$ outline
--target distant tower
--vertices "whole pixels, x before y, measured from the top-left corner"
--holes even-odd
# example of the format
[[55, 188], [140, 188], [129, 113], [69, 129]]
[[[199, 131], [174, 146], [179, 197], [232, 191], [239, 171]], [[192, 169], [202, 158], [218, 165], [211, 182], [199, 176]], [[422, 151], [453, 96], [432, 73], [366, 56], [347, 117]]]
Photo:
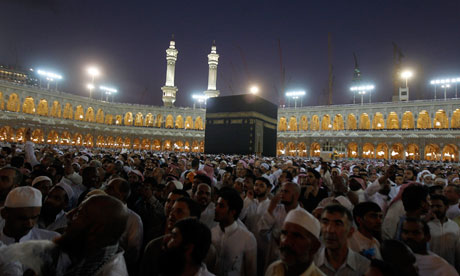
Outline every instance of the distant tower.
[[353, 77], [353, 80], [354, 84], [355, 82], [357, 83], [361, 81], [361, 71], [360, 71], [356, 55], [355, 54], [354, 52], [353, 54], [355, 65]]
[[[352, 82], [353, 86], [359, 86], [361, 83], [361, 72], [359, 68], [358, 61], [355, 53], [353, 53], [354, 62], [355, 64], [353, 76]], [[357, 103], [356, 102], [356, 92], [358, 91], [353, 91], [353, 104]]]
[[208, 86], [207, 91], [204, 92], [205, 95], [210, 98], [214, 97], [218, 97], [220, 93], [216, 88], [217, 74], [217, 68], [219, 56], [219, 54], [217, 54], [216, 49], [215, 41], [213, 41], [211, 52], [208, 56], [209, 71], [208, 82]]
[[177, 60], [178, 51], [175, 46], [174, 34], [171, 40], [169, 48], [166, 51], [167, 68], [166, 77], [166, 81], [165, 86], [161, 87], [163, 94], [162, 101], [163, 99], [164, 106], [168, 107], [172, 107], [176, 99], [176, 93], [178, 89], [174, 84], [175, 68], [175, 64]]

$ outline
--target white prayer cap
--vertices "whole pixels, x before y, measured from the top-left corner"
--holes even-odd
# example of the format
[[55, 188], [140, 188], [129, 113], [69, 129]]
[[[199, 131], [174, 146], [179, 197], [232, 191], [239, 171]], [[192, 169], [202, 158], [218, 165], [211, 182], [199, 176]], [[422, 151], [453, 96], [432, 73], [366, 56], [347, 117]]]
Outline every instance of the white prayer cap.
[[15, 208], [36, 207], [42, 207], [42, 196], [41, 192], [37, 189], [29, 186], [24, 186], [22, 187], [17, 187], [10, 191], [7, 196], [5, 202], [4, 206], [10, 208]]
[[242, 177], [238, 178], [235, 180], [235, 182], [244, 183], [244, 178], [240, 178]]
[[174, 181], [170, 181], [175, 184], [176, 189], [181, 190], [183, 189], [183, 185], [180, 181], [176, 180], [172, 180]]
[[435, 184], [438, 183], [445, 185], [447, 185], [447, 179], [441, 178], [442, 177], [437, 177], [434, 181]]
[[266, 163], [262, 163], [260, 166], [264, 168], [266, 170], [270, 169], [269, 168], [269, 165]]
[[300, 226], [309, 232], [313, 235], [318, 239], [319, 239], [321, 227], [319, 221], [307, 211], [303, 209], [294, 209], [289, 212], [286, 217], [284, 221], [285, 224], [287, 222], [296, 224]]
[[84, 155], [80, 156], [80, 158], [81, 159], [85, 160], [85, 162], [88, 162], [89, 160], [88, 156]]
[[52, 181], [49, 177], [45, 176], [38, 176], [37, 178], [36, 176], [32, 182], [31, 186], [36, 186], [34, 185], [42, 181], [48, 181], [52, 183]]
[[59, 183], [55, 185], [55, 187], [59, 187], [63, 189], [66, 193], [68, 197], [69, 201], [70, 202], [73, 197], [74, 193], [71, 187], [67, 184], [61, 181], [60, 183], [59, 181]]
[[338, 202], [338, 203], [346, 208], [351, 211], [353, 210], [353, 205], [348, 198], [347, 198], [343, 196], [339, 196], [333, 199]]

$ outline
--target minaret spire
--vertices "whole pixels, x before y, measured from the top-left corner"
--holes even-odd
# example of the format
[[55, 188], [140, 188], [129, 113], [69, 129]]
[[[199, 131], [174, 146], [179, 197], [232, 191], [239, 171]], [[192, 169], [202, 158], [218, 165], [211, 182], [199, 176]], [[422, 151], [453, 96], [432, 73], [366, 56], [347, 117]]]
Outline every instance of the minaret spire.
[[166, 77], [166, 81], [165, 86], [161, 87], [161, 89], [163, 92], [162, 101], [163, 99], [164, 106], [172, 107], [176, 99], [176, 93], [179, 89], [174, 85], [175, 69], [175, 64], [177, 60], [178, 51], [175, 46], [174, 34], [173, 33], [170, 43], [169, 47], [166, 51], [167, 68]]
[[217, 54], [215, 39], [212, 44], [211, 51], [208, 55], [209, 72], [208, 79], [208, 89], [204, 93], [207, 97], [211, 98], [212, 97], [218, 97], [220, 93], [220, 91], [216, 89], [217, 75], [217, 68], [218, 64], [219, 54]]

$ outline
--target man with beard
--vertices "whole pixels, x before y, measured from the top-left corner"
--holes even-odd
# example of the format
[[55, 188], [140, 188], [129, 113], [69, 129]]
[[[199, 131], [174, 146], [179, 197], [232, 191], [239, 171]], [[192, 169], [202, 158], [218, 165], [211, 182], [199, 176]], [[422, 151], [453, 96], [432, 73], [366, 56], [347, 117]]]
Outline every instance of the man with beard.
[[255, 236], [257, 233], [257, 224], [259, 220], [266, 211], [270, 203], [270, 199], [268, 197], [271, 187], [271, 185], [268, 179], [263, 177], [259, 177], [255, 179], [254, 190], [253, 194], [249, 193], [246, 197], [244, 201], [244, 205], [242, 213], [244, 213], [246, 217], [241, 218], [244, 222], [250, 232], [251, 231]]
[[212, 191], [211, 187], [207, 184], [206, 183], [202, 183], [198, 185], [197, 190], [194, 196], [196, 202], [200, 205], [201, 209], [201, 213], [200, 220], [203, 223], [210, 229], [216, 225], [216, 223], [214, 220], [214, 215], [215, 205], [211, 200], [211, 195]]
[[40, 191], [32, 187], [25, 186], [15, 188], [7, 195], [4, 207], [1, 211], [1, 215], [4, 221], [0, 222], [0, 241], [7, 245], [15, 243], [24, 242], [30, 240], [39, 240], [43, 239], [50, 240], [60, 235], [58, 233], [51, 231], [36, 228], [35, 226], [39, 217], [42, 205], [42, 196]]
[[423, 221], [417, 218], [411, 217], [407, 217], [402, 224], [401, 238], [403, 242], [409, 246], [415, 254], [418, 271], [420, 276], [445, 275], [453, 276], [455, 275], [459, 275], [453, 267], [444, 259], [432, 252], [428, 251], [428, 243], [431, 239], [429, 226]]
[[320, 182], [321, 176], [319, 172], [312, 168], [308, 168], [306, 174], [306, 187], [302, 188], [301, 195], [302, 195], [300, 200], [303, 206], [307, 211], [311, 213], [317, 206], [319, 202], [328, 197], [327, 187], [321, 186], [320, 188]]
[[280, 236], [281, 227], [288, 212], [295, 209], [302, 209], [298, 203], [298, 201], [300, 194], [300, 187], [298, 184], [291, 182], [285, 182], [279, 191], [271, 200], [266, 212], [264, 212], [257, 225], [259, 238], [263, 240], [267, 245], [268, 250], [261, 257], [264, 261], [264, 268], [274, 261], [279, 259], [279, 254], [278, 243]]
[[244, 222], [247, 228], [255, 237], [257, 241], [257, 254], [258, 258], [257, 260], [259, 275], [263, 275], [264, 269], [264, 261], [265, 253], [268, 248], [268, 243], [269, 241], [262, 236], [258, 235], [258, 227], [257, 229], [258, 222], [262, 216], [267, 210], [270, 203], [270, 199], [268, 197], [271, 187], [271, 185], [268, 179], [264, 177], [259, 177], [255, 179], [254, 189], [254, 193], [247, 195], [244, 201], [244, 205], [242, 213], [244, 213], [243, 218], [240, 214], [240, 217]]
[[430, 199], [431, 201], [431, 210], [435, 217], [435, 218], [427, 223], [430, 229], [430, 234], [431, 238], [430, 243], [430, 249], [436, 254], [443, 258], [456, 268], [460, 268], [460, 227], [454, 222], [446, 217], [446, 211], [448, 207], [448, 202], [447, 198], [441, 195], [432, 195]]
[[190, 275], [205, 276], [212, 276], [215, 274], [208, 272], [206, 266], [203, 262], [210, 247], [211, 243], [211, 232], [205, 225], [194, 218], [187, 218], [178, 221], [174, 226], [169, 237], [164, 242], [163, 247], [160, 253], [158, 262], [160, 275], [169, 276], [186, 276]]
[[[12, 246], [10, 251], [6, 250], [0, 253], [0, 269], [12, 269], [4, 262], [21, 263], [15, 272], [19, 270], [27, 270], [26, 273], [8, 274], [11, 270], [0, 270], [0, 275], [37, 275], [38, 271], [32, 271], [28, 268], [37, 267], [43, 271], [48, 271], [43, 275], [82, 275], [89, 276], [114, 275], [127, 276], [128, 274], [123, 256], [123, 251], [119, 250], [118, 241], [125, 228], [128, 215], [126, 208], [120, 201], [112, 197], [104, 195], [95, 195], [87, 199], [78, 207], [68, 213], [69, 222], [65, 233], [53, 242], [45, 241], [26, 242], [17, 246]], [[25, 257], [21, 254], [28, 248], [29, 256]], [[54, 254], [49, 255], [50, 251]]]
[[49, 192], [44, 202], [40, 215], [38, 222], [38, 228], [54, 231], [61, 233], [63, 232], [67, 226], [67, 219], [66, 215], [65, 210], [69, 205], [73, 197], [73, 192], [72, 188], [68, 185], [62, 182], [60, 182], [53, 187]]
[[201, 212], [200, 205], [188, 197], [182, 196], [175, 201], [167, 219], [165, 235], [159, 237], [149, 242], [145, 249], [144, 255], [142, 259], [139, 275], [147, 276], [154, 275], [158, 275], [159, 261], [158, 257], [161, 251], [164, 239], [168, 237], [171, 233], [174, 227], [175, 223], [182, 219], [193, 217], [199, 220]]
[[320, 224], [316, 218], [306, 211], [301, 209], [297, 209], [289, 212], [283, 224], [280, 240], [280, 253], [281, 259], [273, 263], [269, 266], [265, 275], [270, 276], [298, 275], [311, 276], [320, 276], [324, 275], [319, 268], [318, 269], [313, 261], [315, 254], [321, 246], [319, 239], [320, 231]]
[[416, 181], [416, 177], [418, 173], [414, 168], [410, 167], [404, 170], [404, 183], [408, 183], [411, 182]]
[[20, 171], [16, 168], [12, 167], [4, 167], [0, 169], [0, 207], [2, 207], [3, 206], [7, 196], [10, 191], [21, 184], [22, 180], [22, 175]]
[[370, 202], [362, 202], [355, 206], [353, 210], [353, 215], [355, 222], [358, 227], [358, 231], [354, 231], [352, 235], [348, 240], [348, 246], [354, 251], [370, 259], [381, 259], [379, 238], [381, 240], [381, 231], [383, 215], [380, 207], [376, 203]]
[[349, 248], [347, 240], [352, 236], [354, 230], [353, 227], [353, 219], [349, 210], [341, 205], [336, 204], [326, 206], [321, 215], [321, 235], [323, 246], [315, 257], [315, 264], [327, 275], [364, 275], [368, 269], [370, 262], [369, 260]]
[[215, 220], [220, 224], [211, 229], [212, 237], [212, 243], [216, 249], [216, 274], [221, 276], [240, 275], [257, 275], [257, 245], [253, 234], [243, 226], [237, 223], [238, 218], [243, 206], [243, 201], [236, 190], [229, 188], [222, 188], [219, 194], [215, 210]]

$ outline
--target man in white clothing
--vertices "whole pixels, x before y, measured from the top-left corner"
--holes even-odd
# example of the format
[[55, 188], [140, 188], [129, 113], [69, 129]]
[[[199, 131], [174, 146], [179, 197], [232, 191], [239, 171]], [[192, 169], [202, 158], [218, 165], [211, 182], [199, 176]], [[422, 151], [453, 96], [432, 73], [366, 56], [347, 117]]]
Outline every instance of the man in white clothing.
[[445, 186], [443, 190], [443, 194], [447, 199], [449, 203], [449, 206], [446, 213], [447, 218], [451, 219], [455, 219], [456, 217], [460, 216], [459, 200], [460, 198], [460, 188], [456, 185], [450, 184], [446, 186]]
[[64, 231], [67, 226], [67, 219], [65, 211], [66, 208], [72, 200], [73, 196], [73, 192], [72, 188], [68, 185], [62, 182], [60, 182], [53, 187], [49, 192], [44, 202], [40, 215], [38, 222], [38, 227], [44, 229], [54, 231], [61, 233]]
[[[118, 241], [125, 228], [128, 216], [126, 207], [118, 200], [108, 195], [93, 195], [86, 200], [77, 208], [68, 213], [69, 223], [65, 233], [53, 242], [45, 241], [28, 242], [18, 245], [13, 245], [17, 247], [22, 245], [26, 248], [31, 248], [35, 258], [21, 258], [22, 250], [11, 255], [5, 256], [9, 251], [0, 251], [0, 275], [11, 275], [11, 267], [7, 264], [20, 262], [19, 268], [24, 271], [13, 275], [38, 275], [39, 271], [26, 271], [30, 274], [22, 274], [29, 268], [36, 267], [36, 262], [42, 263], [41, 270], [49, 272], [42, 275], [114, 275], [127, 276], [128, 274], [123, 256], [123, 251], [119, 250]], [[56, 253], [50, 255], [48, 249]]]
[[333, 204], [325, 207], [321, 215], [321, 235], [323, 247], [317, 254], [315, 258], [315, 263], [325, 275], [364, 275], [369, 267], [370, 261], [348, 247], [347, 239], [350, 238], [354, 231], [353, 224], [353, 219], [351, 214], [348, 209], [341, 205], [337, 204]]
[[212, 242], [216, 250], [217, 256], [215, 270], [217, 275], [226, 276], [234, 276], [238, 275], [253, 276], [257, 275], [257, 247], [256, 240], [253, 234], [237, 223], [237, 220], [243, 206], [243, 201], [237, 191], [231, 188], [222, 188], [219, 194], [215, 210], [215, 219], [219, 224], [211, 230], [212, 236]]
[[434, 219], [428, 222], [431, 237], [430, 246], [431, 251], [443, 258], [453, 266], [458, 269], [460, 266], [460, 227], [454, 222], [446, 217], [446, 211], [448, 207], [448, 202], [447, 198], [441, 195], [431, 195], [431, 210], [435, 217]]
[[305, 210], [301, 209], [296, 209], [289, 212], [284, 222], [281, 233], [280, 247], [281, 259], [273, 263], [269, 266], [265, 275], [270, 276], [298, 275], [307, 276], [320, 276], [325, 275], [316, 266], [313, 261], [314, 255], [322, 245], [319, 240], [320, 230], [320, 224], [317, 219]]
[[262, 216], [258, 223], [258, 235], [261, 243], [267, 244], [268, 250], [267, 249], [264, 256], [259, 256], [264, 259], [264, 267], [267, 267], [271, 263], [279, 259], [279, 255], [278, 242], [280, 237], [282, 224], [288, 212], [294, 209], [302, 209], [298, 203], [300, 192], [300, 187], [297, 183], [287, 182], [282, 185], [282, 186], [278, 193], [271, 199], [268, 209]]
[[244, 206], [243, 211], [245, 215], [243, 217], [239, 216], [244, 222], [248, 230], [253, 233], [257, 241], [257, 252], [258, 260], [257, 260], [259, 275], [263, 275], [265, 262], [264, 258], [268, 248], [268, 243], [258, 234], [258, 230], [257, 225], [262, 216], [267, 210], [270, 203], [270, 199], [268, 197], [269, 192], [270, 194], [271, 185], [268, 179], [263, 177], [259, 177], [255, 179], [254, 189], [254, 193], [248, 193], [244, 201]]
[[[124, 257], [129, 271], [136, 271], [140, 255], [143, 242], [143, 224], [141, 218], [133, 211], [127, 208], [128, 214], [128, 219], [126, 228], [120, 240], [120, 246], [125, 250]], [[123, 202], [126, 206], [126, 202], [130, 194], [130, 188], [129, 184], [125, 179], [119, 178], [115, 178], [110, 180], [106, 188], [106, 192], [107, 194], [116, 198]]]
[[55, 232], [37, 228], [35, 226], [39, 217], [42, 204], [42, 196], [40, 191], [32, 187], [26, 186], [13, 189], [8, 195], [5, 201], [5, 205], [1, 212], [3, 220], [0, 226], [0, 241], [7, 245], [20, 242], [24, 242], [30, 240], [51, 240], [59, 236], [59, 234]]
[[454, 267], [450, 265], [447, 261], [434, 253], [428, 250], [428, 243], [431, 239], [429, 226], [423, 221], [417, 218], [411, 217], [407, 217], [402, 224], [401, 239], [405, 243], [412, 249], [416, 258], [416, 262], [419, 272], [418, 270], [420, 276], [446, 275], [453, 276], [458, 275], [458, 274]]
[[214, 216], [215, 204], [211, 201], [211, 197], [212, 191], [211, 186], [205, 183], [200, 183], [202, 184], [198, 184], [197, 189], [194, 195], [194, 200], [199, 204], [201, 208], [201, 212], [200, 221], [204, 223], [210, 230], [217, 224], [214, 220]]

